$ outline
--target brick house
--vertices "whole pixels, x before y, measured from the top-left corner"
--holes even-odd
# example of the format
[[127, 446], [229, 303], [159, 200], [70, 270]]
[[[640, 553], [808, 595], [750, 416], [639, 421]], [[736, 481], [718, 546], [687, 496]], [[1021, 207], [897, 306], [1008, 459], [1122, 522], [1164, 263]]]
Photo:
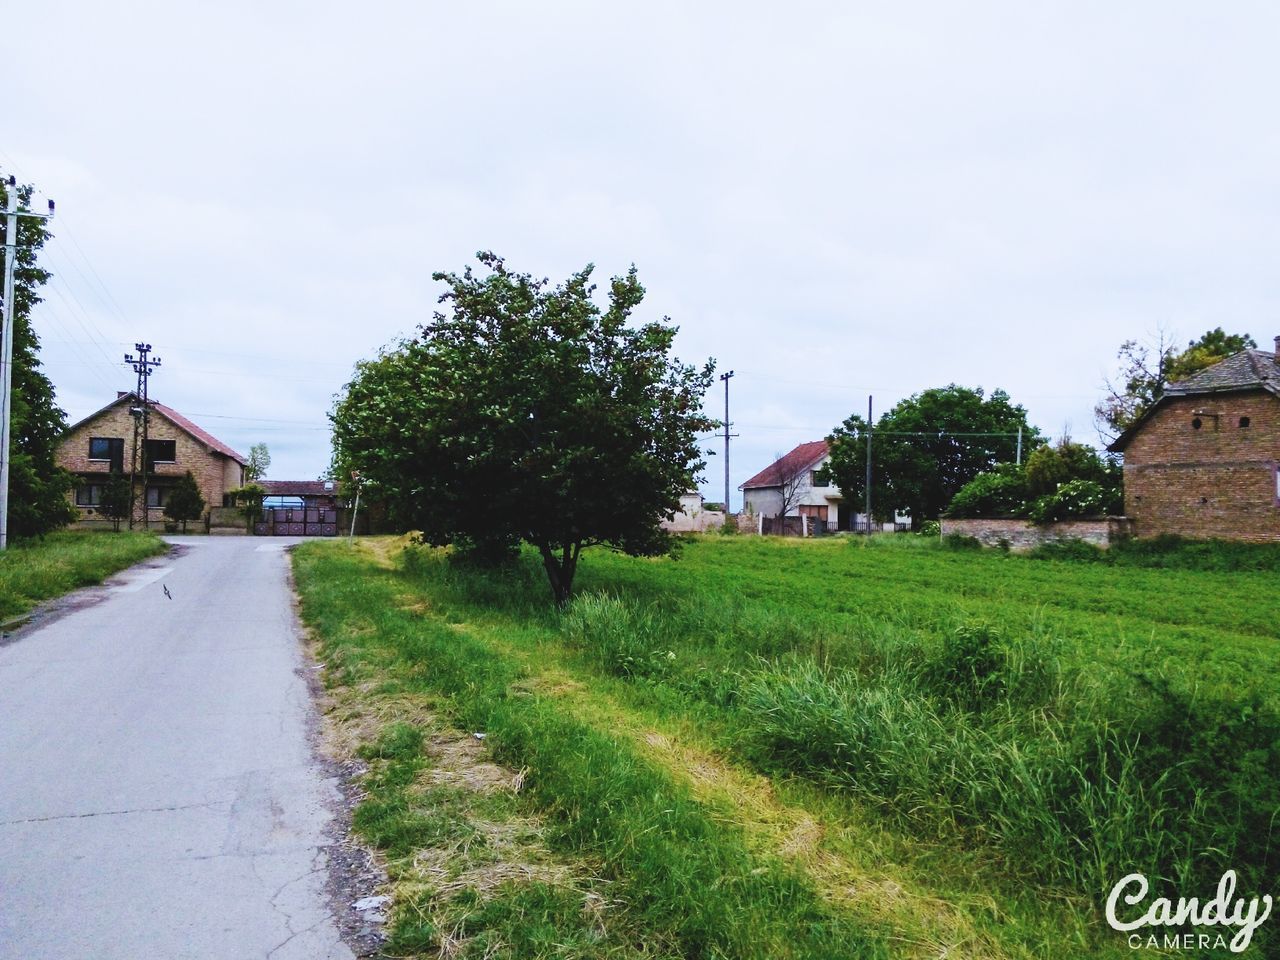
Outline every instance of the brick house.
[[1280, 339], [1276, 337], [1276, 352], [1244, 350], [1179, 382], [1169, 384], [1160, 400], [1107, 448], [1124, 455], [1125, 510], [1140, 538], [1167, 533], [1190, 537], [1267, 541], [1280, 540]]
[[116, 471], [134, 479], [135, 503], [132, 520], [133, 525], [163, 525], [168, 491], [189, 469], [192, 473], [208, 508], [222, 506], [227, 492], [243, 485], [246, 458], [173, 409], [151, 400], [146, 455], [150, 468], [143, 495], [143, 450], [134, 451], [135, 424], [141, 413], [141, 402], [134, 392], [121, 392], [113, 402], [70, 427], [60, 442], [56, 462], [76, 476], [76, 485], [70, 496], [86, 526], [106, 522], [96, 514], [109, 473]]

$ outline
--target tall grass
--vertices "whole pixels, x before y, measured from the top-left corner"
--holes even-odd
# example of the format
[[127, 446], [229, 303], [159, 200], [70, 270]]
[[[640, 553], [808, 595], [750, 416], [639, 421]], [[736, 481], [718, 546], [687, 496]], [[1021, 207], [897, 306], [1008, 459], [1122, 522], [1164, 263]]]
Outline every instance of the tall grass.
[[[392, 573], [374, 571], [355, 554], [329, 544], [307, 544], [294, 555], [304, 619], [319, 632], [327, 662], [350, 662], [353, 656], [388, 656], [400, 682], [444, 697], [456, 725], [483, 732], [497, 759], [525, 770], [524, 791], [548, 818], [552, 843], [592, 859], [611, 880], [636, 925], [691, 957], [795, 958], [888, 957], [884, 932], [866, 929], [829, 910], [797, 874], [776, 861], [752, 857], [737, 830], [714, 817], [664, 771], [642, 757], [633, 744], [573, 717], [553, 698], [536, 696], [520, 685], [521, 665], [469, 631], [450, 629], [447, 616], [423, 618], [397, 608], [396, 598], [403, 585]], [[481, 597], [520, 606], [520, 598], [492, 589], [501, 578], [475, 577], [421, 555], [411, 562], [413, 576], [455, 588], [442, 601], [459, 604]], [[409, 807], [367, 808], [357, 815], [357, 826], [369, 831], [386, 828], [386, 842], [412, 842], [418, 830], [432, 843], [437, 825]], [[394, 734], [374, 751], [396, 755], [414, 752], [411, 736]]]
[[42, 539], [17, 542], [0, 555], [0, 620], [21, 615], [41, 602], [80, 587], [98, 583], [117, 571], [167, 549], [163, 541], [150, 533], [132, 532], [65, 531], [52, 534]]
[[1171, 881], [1183, 889], [1211, 889], [1226, 868], [1240, 873], [1242, 889], [1266, 890], [1276, 867], [1280, 810], [1280, 713], [1277, 709], [1274, 587], [1266, 573], [1274, 549], [1170, 544], [1137, 547], [1105, 564], [1046, 564], [990, 552], [952, 551], [918, 545], [771, 544], [750, 538], [710, 538], [688, 546], [681, 561], [638, 561], [592, 552], [583, 567], [581, 594], [558, 617], [541, 598], [535, 570], [527, 563], [499, 573], [458, 573], [437, 557], [419, 556], [416, 569], [449, 604], [486, 606], [544, 625], [597, 670], [717, 708], [739, 754], [765, 772], [809, 779], [834, 791], [854, 793], [923, 837], [989, 849], [1016, 876], [1075, 891], [1098, 904], [1111, 884], [1134, 870]]

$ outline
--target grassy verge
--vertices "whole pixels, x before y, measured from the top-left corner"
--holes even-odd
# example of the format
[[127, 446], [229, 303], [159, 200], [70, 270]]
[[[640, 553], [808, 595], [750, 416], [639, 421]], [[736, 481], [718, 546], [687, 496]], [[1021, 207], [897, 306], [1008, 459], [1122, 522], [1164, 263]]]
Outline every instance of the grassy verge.
[[[651, 955], [723, 957], [872, 957], [894, 955], [894, 930], [833, 907], [795, 865], [753, 845], [742, 827], [725, 818], [627, 734], [582, 713], [554, 691], [554, 677], [531, 669], [526, 659], [432, 606], [435, 599], [399, 572], [378, 567], [367, 553], [337, 544], [307, 544], [294, 555], [304, 617], [316, 632], [331, 683], [340, 689], [364, 688], [366, 699], [411, 695], [434, 697], [444, 716], [460, 731], [483, 731], [494, 758], [524, 772], [519, 801], [540, 818], [546, 848], [565, 860], [586, 865], [608, 889], [614, 928], [624, 933], [573, 952], [566, 944], [584, 941], [573, 929], [579, 915], [535, 885], [509, 888], [509, 896], [532, 908], [548, 935], [544, 948], [519, 953], [504, 934], [485, 925], [506, 922], [514, 908], [478, 891], [463, 898], [477, 931], [469, 927], [467, 943], [491, 933], [512, 956], [600, 956], [615, 948]], [[368, 747], [374, 754], [389, 753], [403, 765], [387, 776], [393, 787], [375, 784], [356, 814], [356, 825], [392, 858], [413, 858], [443, 842], [450, 828], [439, 823], [440, 803], [413, 799], [420, 750], [414, 733], [400, 731], [394, 747]], [[448, 894], [437, 882], [417, 891], [398, 884], [393, 942], [422, 951], [456, 950], [435, 921], [416, 929], [414, 917], [430, 916]]]
[[39, 540], [19, 542], [0, 554], [0, 620], [18, 616], [33, 608], [37, 604], [77, 588], [101, 582], [113, 573], [167, 549], [163, 541], [150, 533], [132, 532], [113, 533], [81, 531], [63, 531]]

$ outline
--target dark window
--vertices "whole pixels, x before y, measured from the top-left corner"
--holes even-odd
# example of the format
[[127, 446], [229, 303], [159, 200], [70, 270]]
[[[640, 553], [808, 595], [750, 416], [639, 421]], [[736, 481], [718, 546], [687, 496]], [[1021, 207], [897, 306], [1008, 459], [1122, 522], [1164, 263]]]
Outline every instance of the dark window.
[[102, 493], [104, 488], [102, 485], [94, 484], [85, 484], [77, 487], [75, 494], [75, 501], [78, 506], [96, 506], [100, 505]]
[[1202, 429], [1203, 423], [1201, 418], [1197, 417], [1192, 420], [1192, 425], [1193, 429], [1198, 430]]
[[1249, 428], [1251, 424], [1250, 416], [1242, 416], [1239, 420], [1239, 428]]
[[123, 438], [91, 438], [89, 445], [89, 460], [110, 461], [110, 470], [114, 472], [123, 472]]
[[149, 439], [146, 443], [146, 453], [148, 464], [176, 462], [176, 441], [170, 440]]
[[148, 486], [147, 491], [147, 505], [150, 507], [162, 507], [167, 504], [170, 494], [172, 488], [165, 486]]

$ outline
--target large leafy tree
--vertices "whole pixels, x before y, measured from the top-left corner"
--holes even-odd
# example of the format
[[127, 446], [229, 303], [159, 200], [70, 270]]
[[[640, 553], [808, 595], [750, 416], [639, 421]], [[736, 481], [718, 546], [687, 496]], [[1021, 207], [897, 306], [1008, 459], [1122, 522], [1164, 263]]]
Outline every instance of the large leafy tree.
[[[987, 398], [981, 388], [974, 389], [952, 385], [927, 390], [906, 399], [882, 415], [872, 427], [872, 511], [878, 518], [889, 519], [897, 510], [911, 513], [913, 527], [940, 515], [958, 490], [980, 473], [1016, 457], [1018, 431], [1022, 431], [1024, 449], [1029, 450], [1040, 443], [1040, 432], [1028, 423], [1025, 408], [1012, 403], [1006, 392], [997, 389]], [[832, 452], [827, 473], [856, 508], [864, 501], [865, 489], [867, 421], [855, 413], [827, 438]]]
[[[65, 412], [56, 405], [53, 385], [41, 370], [38, 338], [31, 325], [31, 309], [41, 301], [38, 290], [52, 275], [38, 264], [38, 253], [49, 236], [43, 220], [19, 217], [14, 280], [14, 322], [9, 506], [8, 531], [14, 539], [41, 535], [74, 520], [77, 514], [66, 496], [74, 481], [70, 474], [56, 466], [55, 456], [58, 442], [67, 425]], [[29, 203], [33, 189], [29, 186], [17, 186], [20, 209]], [[8, 178], [0, 178], [0, 210], [7, 204]], [[6, 219], [0, 215], [0, 238], [7, 242]]]
[[696, 437], [717, 425], [700, 411], [714, 365], [688, 366], [670, 356], [676, 328], [665, 321], [629, 325], [645, 293], [634, 270], [611, 281], [606, 309], [594, 303], [591, 265], [558, 286], [507, 270], [502, 258], [483, 252], [478, 258], [488, 272], [436, 273], [447, 288], [439, 301], [447, 306], [417, 336], [361, 364], [332, 411], [336, 469], [341, 477], [357, 470], [402, 527], [419, 529], [428, 543], [466, 547], [473, 555], [496, 556], [523, 540], [538, 549], [557, 603], [568, 600], [582, 548], [599, 543], [638, 556], [669, 552], [672, 542], [658, 522], [673, 513], [703, 464]]
[[1256, 348], [1256, 342], [1248, 334], [1227, 334], [1220, 326], [1187, 343], [1186, 349], [1179, 350], [1162, 331], [1154, 342], [1125, 341], [1118, 350], [1119, 372], [1104, 383], [1108, 395], [1095, 406], [1095, 423], [1100, 433], [1110, 442], [1136, 421], [1161, 398], [1168, 383], [1184, 379], [1201, 370], [1244, 349]]

